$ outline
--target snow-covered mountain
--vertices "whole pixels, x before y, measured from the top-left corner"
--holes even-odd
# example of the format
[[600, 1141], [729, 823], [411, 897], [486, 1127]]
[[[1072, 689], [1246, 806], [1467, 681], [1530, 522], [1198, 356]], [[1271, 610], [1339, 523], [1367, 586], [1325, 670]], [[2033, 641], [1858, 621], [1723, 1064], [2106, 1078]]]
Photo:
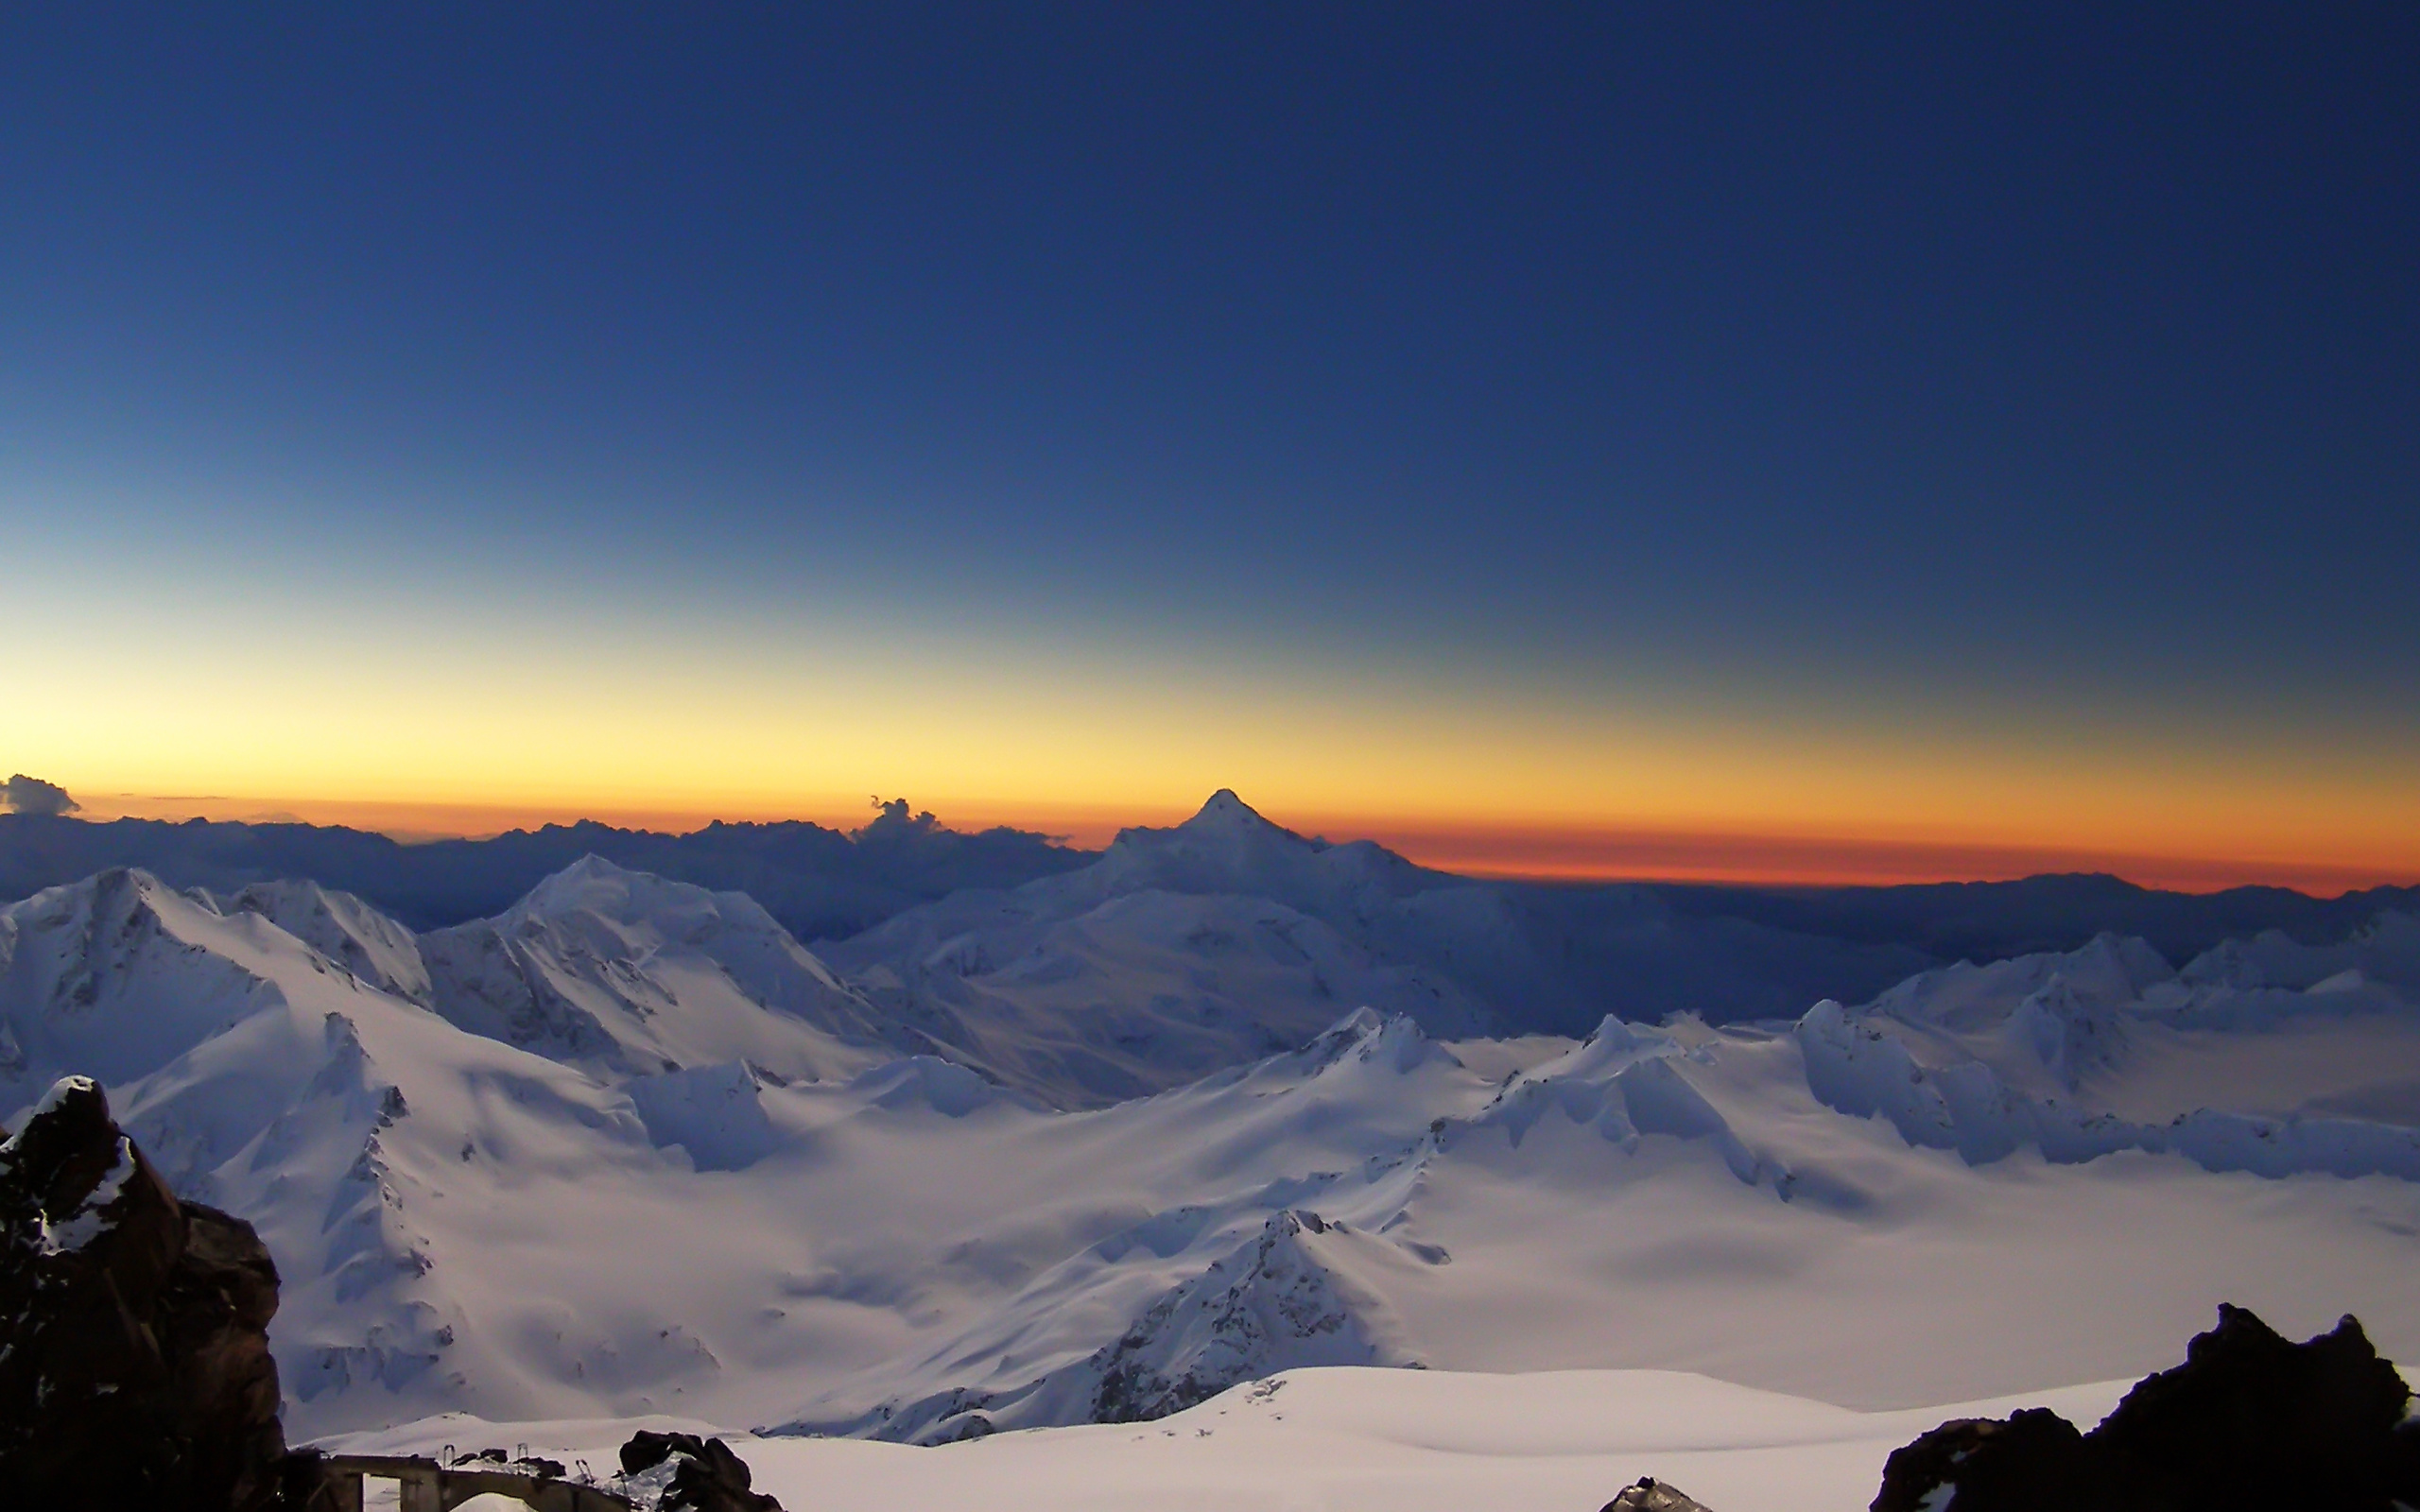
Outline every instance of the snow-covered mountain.
[[544, 881], [502, 916], [417, 936], [353, 897], [303, 881], [252, 885], [232, 895], [192, 895], [222, 915], [256, 915], [366, 986], [426, 1007], [473, 1033], [527, 1049], [611, 1081], [744, 1060], [771, 1074], [813, 1077], [854, 1073], [895, 1056], [891, 1026], [750, 899], [631, 872], [591, 855]]
[[908, 1022], [919, 1022], [998, 1079], [1065, 1106], [1098, 1106], [1164, 1089], [1305, 1042], [1356, 1006], [1374, 1005], [1413, 1018], [1441, 1034], [1480, 1033], [1492, 1018], [1469, 994], [1413, 967], [1388, 964], [1316, 918], [1264, 897], [1145, 889], [1070, 908], [1046, 895], [965, 896], [906, 916], [832, 950], [868, 996]]
[[143, 869], [179, 888], [234, 894], [253, 885], [302, 878], [359, 897], [387, 916], [421, 931], [499, 914], [545, 878], [588, 856], [721, 891], [743, 890], [803, 939], [850, 935], [917, 902], [970, 886], [1004, 886], [1088, 864], [1095, 856], [1033, 833], [996, 828], [977, 833], [952, 830], [900, 799], [879, 804], [868, 823], [848, 833], [806, 822], [716, 823], [682, 835], [624, 829], [586, 820], [487, 837], [404, 843], [382, 833], [304, 823], [136, 819], [92, 821], [71, 816], [0, 812], [0, 900], [15, 900], [108, 869]]
[[261, 916], [365, 983], [422, 1005], [434, 1005], [434, 988], [420, 942], [409, 931], [350, 894], [332, 890], [311, 881], [286, 880], [254, 885], [212, 898], [205, 890], [194, 896], [210, 900], [217, 911], [228, 915], [246, 912]]
[[[2392, 915], [2341, 948], [2252, 939], [2173, 970], [2139, 941], [1921, 973], [1855, 1007], [1830, 1002], [1759, 1023], [1602, 1022], [1585, 1038], [1458, 1039], [1484, 1007], [1432, 979], [1363, 943], [1425, 897], [1389, 865], [1219, 812], [1034, 888], [958, 898], [890, 925], [920, 976], [818, 958], [739, 899], [588, 863], [553, 878], [500, 919], [419, 937], [343, 896], [298, 885], [214, 897], [112, 871], [0, 910], [0, 1122], [11, 1122], [62, 1073], [89, 1073], [172, 1183], [257, 1223], [286, 1280], [273, 1333], [296, 1437], [456, 1410], [494, 1421], [651, 1413], [930, 1442], [1021, 1426], [1157, 1415], [1292, 1366], [1421, 1364], [1438, 1369], [1675, 1368], [1864, 1407], [2138, 1375], [2231, 1299], [2303, 1333], [2356, 1310], [2391, 1353], [2419, 1356], [2420, 1014], [2408, 970], [2414, 920]], [[1156, 1090], [1106, 1107], [1046, 1094], [1105, 1064]], [[1260, 892], [1201, 890], [1250, 873]]]
[[420, 936], [433, 1008], [465, 1030], [522, 1046], [611, 1080], [743, 1060], [774, 1075], [813, 1078], [852, 1074], [896, 1056], [889, 1023], [744, 894], [716, 892], [628, 871], [591, 855], [546, 880], [503, 915]]
[[516, 1366], [469, 1328], [485, 1273], [477, 1242], [455, 1219], [465, 1196], [475, 1210], [504, 1206], [512, 1187], [658, 1160], [630, 1102], [572, 1069], [455, 1027], [423, 1006], [372, 985], [255, 911], [175, 893], [142, 873], [121, 870], [0, 910], [0, 1103], [19, 1110], [56, 1076], [79, 1068], [103, 1081], [120, 1119], [176, 1189], [252, 1219], [281, 1268], [285, 1294], [276, 1343], [285, 1388], [297, 1405], [390, 1396], [438, 1399]]
[[1805, 983], [1887, 985], [1932, 961], [1910, 948], [1817, 938], [1732, 919], [1684, 917], [1651, 888], [1572, 888], [1473, 881], [1422, 868], [1368, 840], [1333, 845], [1283, 830], [1223, 789], [1181, 826], [1129, 829], [1092, 865], [1003, 891], [968, 890], [907, 911], [851, 939], [823, 947], [833, 964], [893, 1011], [952, 1021], [955, 1042], [975, 1048], [1002, 1078], [1069, 1102], [1105, 1102], [1151, 1091], [1305, 1039], [1345, 1008], [1363, 1005], [1409, 1016], [1433, 1035], [1583, 1031], [1604, 1017], [1688, 1007], [1714, 1019], [1798, 1011], [1816, 995]]

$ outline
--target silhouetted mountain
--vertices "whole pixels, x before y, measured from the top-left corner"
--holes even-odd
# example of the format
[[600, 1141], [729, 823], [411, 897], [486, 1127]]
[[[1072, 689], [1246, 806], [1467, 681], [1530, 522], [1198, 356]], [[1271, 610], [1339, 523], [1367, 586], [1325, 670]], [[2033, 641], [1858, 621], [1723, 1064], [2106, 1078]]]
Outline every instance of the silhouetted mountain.
[[1771, 888], [1710, 885], [1662, 885], [1655, 889], [1677, 914], [1735, 919], [1855, 942], [1909, 946], [1945, 960], [1986, 961], [2028, 954], [2074, 951], [2103, 932], [2145, 938], [2171, 961], [2182, 962], [2226, 940], [2276, 930], [2307, 945], [2336, 943], [2384, 910], [2420, 908], [2420, 886], [2380, 886], [2325, 900], [2282, 887], [2244, 886], [2205, 895], [2154, 890], [2106, 874], [2055, 874], [2007, 882], [1930, 884], [1880, 887]]
[[680, 836], [587, 822], [509, 833], [488, 839], [405, 845], [378, 833], [309, 824], [122, 819], [104, 823], [34, 815], [0, 815], [0, 900], [14, 900], [112, 868], [137, 867], [180, 888], [201, 886], [224, 893], [263, 882], [305, 878], [358, 896], [414, 929], [433, 929], [500, 914], [539, 882], [591, 853], [630, 868], [721, 891], [745, 891], [800, 939], [847, 936], [915, 904], [967, 887], [1006, 887], [1085, 865], [1095, 853], [1067, 849], [1038, 833], [1000, 828], [976, 833], [955, 832], [894, 800], [864, 828], [850, 833], [805, 822], [722, 824]]
[[119, 867], [139, 867], [175, 886], [231, 892], [260, 882], [304, 879], [354, 894], [418, 931], [499, 915], [542, 880], [590, 854], [656, 876], [749, 895], [802, 941], [845, 939], [917, 906], [969, 890], [1003, 890], [1091, 868], [1073, 892], [1094, 899], [1142, 889], [1238, 893], [1279, 900], [1392, 955], [1445, 971], [1493, 998], [1503, 977], [1533, 984], [1545, 961], [1566, 988], [1538, 1021], [1588, 1024], [1609, 1009], [1651, 1018], [1681, 1005], [1737, 1017], [1793, 1014], [1822, 995], [1856, 1001], [1925, 966], [2076, 950], [2104, 932], [2144, 938], [2173, 963], [2271, 929], [2308, 945], [2338, 943], [2385, 909], [2420, 910], [2420, 886], [2374, 888], [2326, 900], [2278, 887], [2243, 887], [2207, 895], [2152, 890], [2107, 875], [2045, 875], [2013, 882], [1824, 888], [1658, 884], [1568, 884], [1474, 881], [1423, 868], [1368, 841], [1333, 845], [1290, 834], [1222, 792], [1184, 827], [1127, 832], [1106, 853], [1073, 849], [1028, 831], [955, 832], [894, 800], [854, 833], [805, 822], [717, 824], [679, 836], [587, 822], [408, 846], [373, 833], [295, 823], [112, 821], [0, 813], [0, 902]]

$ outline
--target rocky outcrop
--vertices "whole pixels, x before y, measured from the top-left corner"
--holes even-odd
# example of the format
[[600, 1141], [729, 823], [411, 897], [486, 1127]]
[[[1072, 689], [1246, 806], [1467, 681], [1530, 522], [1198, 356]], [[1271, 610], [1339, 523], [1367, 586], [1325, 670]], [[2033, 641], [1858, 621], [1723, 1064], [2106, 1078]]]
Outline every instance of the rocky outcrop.
[[2089, 1435], [2043, 1408], [2022, 1411], [2006, 1420], [1962, 1419], [1935, 1428], [1891, 1456], [1872, 1512], [1912, 1512], [1953, 1504], [1961, 1512], [2025, 1512], [2051, 1506], [2100, 1506], [2135, 1512], [2244, 1512], [2291, 1505], [2339, 1512], [2386, 1512], [2396, 1503], [2420, 1506], [2420, 1423], [2405, 1421], [2411, 1393], [2392, 1364], [2379, 1358], [2356, 1319], [2348, 1315], [2330, 1332], [2297, 1346], [2281, 1337], [2248, 1310], [2221, 1305], [2218, 1327], [2191, 1340], [2184, 1366], [2145, 1378]]
[[[1876, 1512], [1936, 1508], [1953, 1501], [1961, 1512], [2033, 1512], [2039, 1508], [2105, 1505], [2094, 1455], [2077, 1427], [2048, 1409], [2026, 1409], [2006, 1419], [1958, 1419], [1944, 1423], [1890, 1455], [1880, 1491], [1872, 1505]], [[1947, 1499], [1938, 1495], [1945, 1486], [1955, 1490]]]
[[1085, 1367], [1098, 1376], [1089, 1419], [1104, 1423], [1153, 1420], [1184, 1410], [1239, 1383], [1300, 1366], [1396, 1363], [1374, 1335], [1367, 1298], [1323, 1260], [1318, 1237], [1343, 1232], [1311, 1211], [1288, 1209], [1271, 1215], [1257, 1239], [1230, 1254], [1151, 1307], [1118, 1340], [1096, 1352]]
[[634, 1503], [654, 1512], [784, 1512], [776, 1497], [752, 1490], [752, 1472], [745, 1463], [720, 1437], [701, 1438], [695, 1435], [640, 1431], [619, 1450], [620, 1463]]
[[1650, 1477], [1644, 1477], [1621, 1492], [1600, 1512], [1711, 1512], [1708, 1508], [1680, 1492], [1677, 1488]]
[[277, 1304], [278, 1275], [251, 1226], [210, 1208], [180, 1202], [128, 1136], [113, 1124], [100, 1088], [81, 1076], [57, 1083], [19, 1131], [0, 1145], [0, 1479], [13, 1503], [148, 1512], [263, 1512], [278, 1503], [283, 1445], [277, 1376], [265, 1332]]

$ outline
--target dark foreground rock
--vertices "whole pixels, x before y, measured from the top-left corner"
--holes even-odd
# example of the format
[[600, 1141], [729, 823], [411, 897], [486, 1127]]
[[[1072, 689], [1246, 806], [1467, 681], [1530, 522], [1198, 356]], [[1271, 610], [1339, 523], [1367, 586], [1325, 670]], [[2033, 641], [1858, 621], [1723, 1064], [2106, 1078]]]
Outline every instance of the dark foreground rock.
[[77, 1507], [101, 1512], [264, 1512], [278, 1504], [284, 1445], [277, 1415], [280, 1393], [265, 1331], [277, 1305], [277, 1272], [251, 1225], [201, 1205], [180, 1202], [112, 1119], [96, 1084], [71, 1077], [55, 1086], [20, 1131], [0, 1145], [0, 1483], [9, 1505]]
[[1603, 1508], [1600, 1512], [1711, 1512], [1708, 1508], [1685, 1495], [1670, 1486], [1644, 1476], [1640, 1481], [1626, 1488]]
[[2397, 1503], [2420, 1507], [2420, 1423], [2405, 1423], [2411, 1393], [2394, 1367], [2378, 1356], [2357, 1320], [2348, 1315], [2331, 1332], [2298, 1345], [2282, 1338], [2248, 1310], [2221, 1305], [2218, 1327], [2191, 1340], [2185, 1365], [2140, 1381], [2102, 1423], [2087, 1435], [2047, 1409], [2025, 1410], [2005, 1420], [1965, 1419], [1945, 1423], [1892, 1454], [1871, 1512], [1920, 1512], [1946, 1486], [1957, 1512], [2025, 1512], [2069, 1505], [2122, 1512], [2269, 1512], [2287, 1507], [2322, 1512], [2388, 1512]]
[[750, 1467], [722, 1440], [678, 1433], [661, 1434], [640, 1430], [618, 1452], [623, 1472], [634, 1482], [658, 1479], [668, 1463], [672, 1469], [654, 1505], [656, 1512], [783, 1512], [777, 1498], [752, 1491]]
[[2027, 1409], [2007, 1419], [1958, 1419], [1944, 1423], [1891, 1455], [1874, 1508], [1919, 1508], [1939, 1486], [1956, 1486], [1954, 1503], [1960, 1512], [2033, 1512], [2037, 1509], [2093, 1506], [2104, 1488], [2098, 1464], [2075, 1425], [2048, 1409]]

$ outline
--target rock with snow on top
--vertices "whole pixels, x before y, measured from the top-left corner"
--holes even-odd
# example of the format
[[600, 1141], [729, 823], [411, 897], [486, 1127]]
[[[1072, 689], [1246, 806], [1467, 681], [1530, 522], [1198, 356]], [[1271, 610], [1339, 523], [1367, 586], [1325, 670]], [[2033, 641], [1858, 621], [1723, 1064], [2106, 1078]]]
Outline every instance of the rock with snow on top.
[[1872, 1512], [1934, 1512], [1947, 1504], [1967, 1512], [2031, 1512], [2041, 1507], [2103, 1505], [2150, 1512], [2263, 1512], [2282, 1504], [2354, 1512], [2386, 1512], [2394, 1504], [2420, 1504], [2420, 1424], [2407, 1419], [2411, 1393], [2394, 1366], [2377, 1355], [2358, 1321], [2348, 1315], [2330, 1332], [2295, 1346], [2245, 1309], [2221, 1304], [2218, 1326], [2189, 1342], [2186, 1364], [2143, 1379], [2094, 1430], [2084, 1434], [2048, 1409], [2022, 1410], [2006, 1420], [1959, 1419], [1932, 1430], [1891, 1455]]
[[0, 1149], [0, 1482], [30, 1504], [86, 1507], [104, 1512], [265, 1512], [277, 1503], [284, 1453], [277, 1373], [265, 1332], [277, 1305], [278, 1273], [251, 1226], [211, 1208], [178, 1202], [134, 1143], [112, 1120], [104, 1093], [90, 1079], [61, 1079]]
[[1603, 1508], [1601, 1512], [1711, 1512], [1708, 1508], [1680, 1492], [1677, 1488], [1650, 1477], [1643, 1477], [1640, 1481], [1626, 1488]]
[[623, 1445], [618, 1455], [628, 1491], [643, 1512], [783, 1512], [780, 1502], [769, 1494], [753, 1491], [751, 1468], [720, 1438], [677, 1432], [664, 1433], [641, 1430]]
[[1316, 1241], [1331, 1228], [1316, 1212], [1288, 1210], [1270, 1217], [1258, 1238], [1153, 1306], [1124, 1335], [1087, 1363], [1099, 1377], [1091, 1418], [1101, 1422], [1145, 1421], [1177, 1413], [1240, 1383], [1302, 1366], [1398, 1364], [1366, 1315], [1377, 1303], [1324, 1263]]

